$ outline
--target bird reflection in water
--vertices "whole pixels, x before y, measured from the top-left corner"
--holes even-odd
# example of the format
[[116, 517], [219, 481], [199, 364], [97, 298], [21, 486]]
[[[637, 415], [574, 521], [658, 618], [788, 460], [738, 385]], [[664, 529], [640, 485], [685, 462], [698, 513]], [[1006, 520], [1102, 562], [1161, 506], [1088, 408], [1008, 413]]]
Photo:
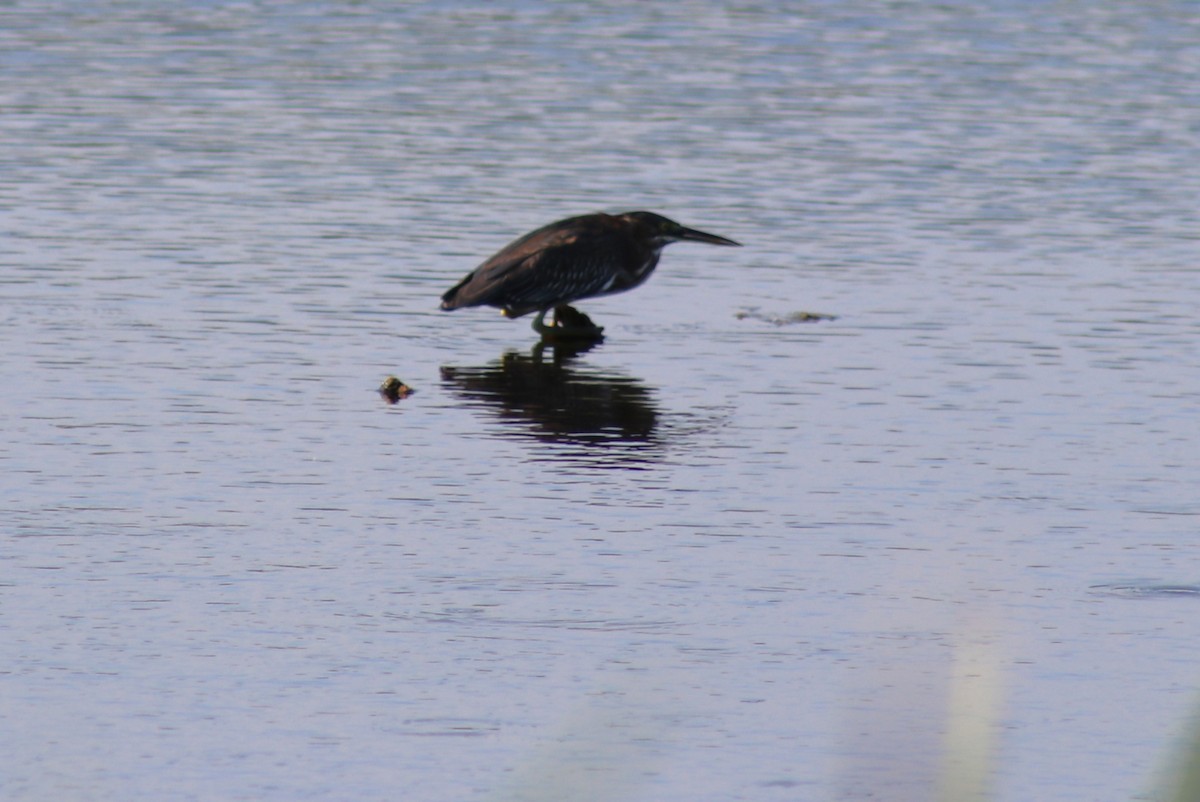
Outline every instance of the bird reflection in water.
[[572, 358], [589, 345], [568, 346], [539, 343], [528, 356], [511, 350], [495, 362], [479, 367], [442, 366], [442, 384], [463, 399], [494, 409], [503, 421], [527, 425], [511, 428], [512, 433], [554, 443], [604, 448], [616, 446], [630, 452], [628, 457], [649, 458], [659, 447], [657, 434], [659, 414], [650, 390], [632, 377], [572, 367]]

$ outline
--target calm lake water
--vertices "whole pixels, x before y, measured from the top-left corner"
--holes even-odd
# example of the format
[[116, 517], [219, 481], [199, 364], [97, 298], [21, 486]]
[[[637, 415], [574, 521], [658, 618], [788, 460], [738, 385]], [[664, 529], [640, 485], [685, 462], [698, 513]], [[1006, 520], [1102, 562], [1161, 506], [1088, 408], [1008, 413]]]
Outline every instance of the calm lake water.
[[[9, 800], [935, 800], [945, 766], [981, 759], [993, 801], [1147, 800], [1197, 699], [1200, 670], [1200, 323], [1200, 11], [1194, 3], [867, 2], [740, 3], [14, 2], [0, 4], [0, 534], [0, 795]], [[530, 328], [484, 309], [438, 312], [438, 295], [512, 237], [569, 214], [645, 208], [744, 243], [741, 249], [674, 244], [645, 287], [582, 305], [609, 337], [584, 354], [537, 353]], [[392, 373], [417, 390], [394, 406], [374, 391]], [[801, 311], [837, 315], [834, 321], [794, 322]]]

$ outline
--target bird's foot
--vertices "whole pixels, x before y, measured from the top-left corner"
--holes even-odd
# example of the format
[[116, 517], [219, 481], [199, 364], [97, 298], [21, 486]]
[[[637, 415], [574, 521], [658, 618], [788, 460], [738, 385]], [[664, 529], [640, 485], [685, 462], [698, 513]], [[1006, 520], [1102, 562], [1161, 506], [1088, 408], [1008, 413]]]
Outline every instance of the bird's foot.
[[561, 305], [554, 308], [554, 322], [548, 325], [544, 323], [545, 311], [540, 312], [533, 322], [533, 328], [546, 341], [565, 340], [576, 340], [597, 342], [603, 339], [603, 328], [593, 323], [590, 317], [568, 305]]

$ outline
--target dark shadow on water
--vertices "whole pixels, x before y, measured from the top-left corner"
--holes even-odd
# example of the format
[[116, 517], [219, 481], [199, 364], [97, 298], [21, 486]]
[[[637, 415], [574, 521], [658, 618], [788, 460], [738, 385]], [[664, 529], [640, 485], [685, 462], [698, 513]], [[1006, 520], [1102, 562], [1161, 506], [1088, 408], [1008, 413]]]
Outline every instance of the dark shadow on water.
[[442, 366], [442, 385], [455, 395], [478, 406], [491, 409], [507, 425], [501, 434], [534, 438], [543, 442], [587, 447], [587, 454], [621, 461], [654, 461], [662, 446], [658, 434], [660, 414], [650, 389], [633, 377], [576, 366], [575, 357], [589, 346], [566, 348], [540, 344], [528, 355], [509, 350], [494, 362], [478, 367]]

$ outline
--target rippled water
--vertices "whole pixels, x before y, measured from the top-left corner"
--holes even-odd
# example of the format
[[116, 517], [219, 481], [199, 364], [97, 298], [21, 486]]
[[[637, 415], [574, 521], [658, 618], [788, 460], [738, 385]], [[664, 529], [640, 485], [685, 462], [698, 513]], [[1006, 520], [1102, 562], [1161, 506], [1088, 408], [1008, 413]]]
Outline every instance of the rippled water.
[[[1200, 16], [1192, 4], [855, 3], [751, 4], [9, 3], [0, 8], [0, 371], [3, 568], [0, 578], [0, 789], [6, 799], [930, 799], [958, 720], [977, 714], [991, 738], [993, 800], [1125, 800], [1146, 794], [1196, 698], [1197, 612], [1200, 194]], [[607, 331], [607, 342], [575, 356], [536, 347], [528, 327], [485, 310], [436, 311], [438, 294], [513, 236], [570, 213], [647, 208], [746, 244], [742, 250], [675, 244], [645, 288], [582, 305]], [[417, 392], [390, 406], [374, 390], [391, 373]], [[964, 707], [954, 688], [984, 678]]]

